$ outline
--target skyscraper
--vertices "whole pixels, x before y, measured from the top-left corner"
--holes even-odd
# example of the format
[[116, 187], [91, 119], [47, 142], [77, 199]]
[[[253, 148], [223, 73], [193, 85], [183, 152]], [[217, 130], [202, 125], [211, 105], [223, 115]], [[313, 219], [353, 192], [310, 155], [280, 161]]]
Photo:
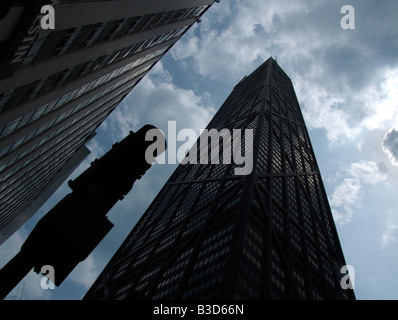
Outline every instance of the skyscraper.
[[[36, 0], [32, 1], [5, 1], [2, 5], [0, 15], [0, 209], [0, 244], [32, 216], [35, 212], [88, 154], [84, 145], [95, 135], [95, 130], [147, 73], [212, 4], [215, 0], [129, 0], [105, 1]], [[41, 20], [44, 16], [40, 9], [45, 5], [52, 5], [54, 12], [55, 29], [42, 29]]]
[[[353, 290], [344, 290], [340, 284], [343, 275], [339, 272], [345, 261], [315, 157], [291, 80], [271, 57], [250, 75], [244, 78], [235, 88], [208, 125], [208, 129], [253, 129], [253, 171], [247, 175], [235, 175], [236, 164], [180, 164], [86, 295], [85, 299], [132, 299], [141, 297], [151, 299], [354, 299]], [[194, 148], [201, 148], [201, 141]]]

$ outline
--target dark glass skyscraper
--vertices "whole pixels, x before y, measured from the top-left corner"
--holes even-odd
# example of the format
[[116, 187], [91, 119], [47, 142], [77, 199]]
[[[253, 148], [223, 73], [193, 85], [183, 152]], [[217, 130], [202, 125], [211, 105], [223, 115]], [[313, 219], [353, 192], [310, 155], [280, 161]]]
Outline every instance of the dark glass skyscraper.
[[[86, 295], [85, 299], [132, 299], [141, 297], [151, 299], [354, 299], [353, 290], [343, 290], [340, 283], [343, 276], [340, 271], [345, 261], [327, 198], [301, 111], [290, 79], [271, 57], [249, 76], [245, 77], [235, 88], [209, 124], [207, 129], [253, 129], [253, 171], [247, 175], [235, 175], [236, 164], [180, 164], [168, 181]], [[202, 139], [195, 147], [201, 148]], [[242, 142], [242, 153], [246, 149]], [[241, 139], [247, 144], [249, 140]]]
[[[76, 0], [12, 0], [2, 1], [0, 15], [0, 244], [27, 221], [88, 154], [85, 144], [95, 136], [95, 130], [148, 72], [214, 2], [214, 0], [122, 0], [117, 1], [99, 0], [82, 1]], [[42, 29], [41, 24], [41, 8], [45, 5], [53, 5], [56, 25], [54, 29]]]

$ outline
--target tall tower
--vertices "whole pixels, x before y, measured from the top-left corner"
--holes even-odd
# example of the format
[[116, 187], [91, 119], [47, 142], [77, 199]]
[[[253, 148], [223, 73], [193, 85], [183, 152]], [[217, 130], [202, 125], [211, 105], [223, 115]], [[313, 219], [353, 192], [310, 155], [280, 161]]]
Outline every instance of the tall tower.
[[345, 262], [319, 170], [296, 96], [290, 79], [271, 57], [249, 76], [245, 77], [235, 88], [209, 124], [207, 129], [253, 129], [253, 171], [247, 175], [235, 175], [236, 164], [180, 164], [86, 295], [85, 299], [132, 299], [141, 297], [151, 299], [355, 299], [353, 290], [343, 290], [340, 283], [343, 276], [340, 271]]
[[[0, 244], [27, 221], [88, 154], [84, 145], [95, 135], [95, 130], [147, 73], [212, 4], [215, 0], [97, 0], [85, 1], [53, 0], [49, 1], [39, 0], [11, 0], [2, 2], [0, 17]], [[45, 5], [51, 5], [54, 9], [55, 29], [43, 29], [41, 23], [43, 16], [40, 9]]]

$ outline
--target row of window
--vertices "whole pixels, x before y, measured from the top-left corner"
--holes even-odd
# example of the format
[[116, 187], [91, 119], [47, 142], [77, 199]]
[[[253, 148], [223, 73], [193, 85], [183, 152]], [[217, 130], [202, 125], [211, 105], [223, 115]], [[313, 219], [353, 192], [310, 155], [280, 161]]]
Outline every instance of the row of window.
[[165, 235], [165, 236], [161, 241], [158, 248], [157, 247], [156, 253], [157, 253], [167, 248], [175, 242], [177, 234], [179, 233], [179, 229], [175, 229], [171, 234]]
[[236, 299], [245, 300], [249, 299], [250, 300], [257, 299], [261, 298], [259, 293], [252, 285], [252, 284], [247, 281], [243, 278], [239, 277], [237, 282], [239, 287], [241, 288], [237, 288], [244, 291], [242, 292], [237, 291], [235, 294], [236, 298]]
[[302, 251], [302, 247], [301, 242], [302, 242], [300, 232], [294, 225], [295, 224], [290, 224], [290, 240], [292, 245], [299, 253], [299, 255]]
[[[264, 242], [263, 237], [257, 230], [257, 229], [252, 226], [253, 222], [250, 222], [247, 226], [247, 232], [245, 240], [245, 245], [243, 249], [243, 256], [247, 258], [246, 262], [244, 261], [244, 265], [249, 265], [252, 273], [256, 273], [262, 270], [263, 248]], [[253, 214], [251, 218], [254, 218]]]
[[[140, 285], [140, 283], [147, 282], [148, 279], [152, 278], [158, 273], [161, 268], [159, 265], [158, 267], [146, 273], [140, 278], [139, 283]], [[137, 289], [138, 291], [138, 288]]]
[[155, 294], [152, 299], [154, 300], [163, 299], [166, 295], [171, 294], [177, 290], [179, 285], [178, 283], [174, 285], [170, 287], [169, 287], [162, 291]]
[[285, 134], [284, 133], [283, 137], [285, 148], [284, 147], [285, 155], [285, 169], [287, 173], [292, 173], [296, 172], [295, 166], [294, 163], [293, 153], [290, 140], [289, 140]]
[[280, 145], [280, 144], [275, 137], [272, 140], [272, 165], [273, 165], [272, 169], [274, 173], [279, 173], [283, 171], [282, 166], [282, 149]]
[[170, 277], [165, 280], [162, 281], [158, 284], [157, 289], [159, 289], [180, 278], [181, 278], [184, 273], [183, 271], [178, 273], [177, 273]]
[[[274, 116], [273, 127], [272, 152], [273, 168], [274, 172], [282, 172], [284, 169], [291, 173], [296, 171], [301, 172], [312, 172], [315, 170], [311, 164], [315, 161], [309, 151], [309, 143], [302, 140], [302, 154], [295, 129], [292, 132], [292, 136], [294, 148], [294, 153], [297, 169], [294, 168], [293, 155], [292, 147], [289, 130], [285, 121], [282, 121], [282, 126], [286, 132], [280, 133], [280, 124], [278, 116]], [[257, 171], [262, 174], [268, 174], [268, 158], [271, 151], [269, 148], [269, 121], [267, 115], [263, 121], [263, 126], [262, 139], [260, 140], [257, 165]], [[285, 165], [282, 164], [282, 148], [284, 152]], [[283, 140], [284, 148], [281, 147], [282, 136]], [[302, 126], [297, 125], [298, 129]]]
[[[304, 223], [304, 229], [306, 234], [310, 240], [314, 241], [312, 224], [311, 219], [308, 202], [301, 188], [299, 188], [300, 190], [302, 209], [302, 215]], [[298, 252], [302, 252], [302, 244], [301, 246], [302, 237], [300, 232], [294, 224], [290, 224], [290, 240], [293, 246]], [[284, 234], [284, 218], [285, 214], [282, 213], [277, 205], [274, 205], [273, 210], [273, 221], [275, 228]], [[311, 241], [306, 241], [306, 245], [308, 254], [308, 260], [314, 269], [319, 270], [318, 260], [316, 251], [315, 247], [311, 243]], [[317, 246], [326, 254], [328, 254], [328, 242], [325, 235], [322, 231], [323, 227], [322, 227], [317, 223], [316, 233], [318, 234]], [[290, 212], [290, 218], [294, 217], [293, 212]], [[298, 225], [297, 217], [293, 220]], [[332, 237], [331, 230], [329, 236]]]
[[[21, 183], [7, 190], [7, 193], [5, 193], [0, 207], [3, 214], [1, 218], [1, 225], [4, 226], [13, 219], [16, 214], [30, 204], [30, 201], [34, 199], [39, 193], [53, 177], [56, 172], [60, 169], [65, 161], [72, 155], [74, 150], [65, 153], [62, 158], [58, 159], [57, 165], [51, 165], [51, 159], [44, 163], [46, 171], [38, 177], [34, 177], [32, 179], [25, 179], [23, 184]], [[31, 172], [28, 178], [38, 174], [35, 172]]]
[[114, 274], [113, 277], [113, 279], [116, 279], [122, 275], [127, 268], [130, 263], [130, 262], [131, 261], [127, 260], [125, 261], [119, 266], [117, 270]]
[[[190, 248], [181, 254], [177, 259], [174, 265], [170, 266], [164, 273], [162, 278], [159, 282], [158, 287], [157, 285], [158, 292], [154, 295], [154, 299], [159, 299], [173, 292], [175, 292], [178, 287], [178, 282], [185, 272], [184, 267], [188, 264], [190, 257], [191, 253], [193, 252], [194, 248]], [[161, 287], [167, 287], [162, 290]]]
[[303, 191], [299, 187], [300, 193], [301, 204], [302, 218], [303, 224], [306, 235], [308, 237], [313, 241], [314, 241], [313, 232], [313, 226], [311, 217], [310, 208], [308, 201]]
[[215, 242], [210, 245], [205, 245], [206, 240], [202, 245], [203, 246], [205, 246], [200, 252], [199, 251], [198, 258], [214, 251], [221, 246], [229, 242], [232, 238], [232, 234], [228, 235], [230, 236], [226, 236], [216, 242]]
[[[57, 109], [86, 93], [93, 90], [101, 85], [110, 81], [128, 72], [137, 66], [146, 62], [162, 54], [166, 49], [166, 47], [155, 52], [124, 66], [105, 75], [63, 96], [62, 97], [44, 105], [29, 113], [3, 126], [2, 132], [0, 126], [0, 138], [1, 138], [24, 126], [29, 124], [48, 113]], [[101, 92], [100, 96], [102, 96], [113, 89], [113, 87]], [[143, 73], [151, 67], [147, 67], [147, 68], [137, 71], [137, 75]], [[69, 114], [76, 112], [70, 110]], [[99, 98], [95, 96], [96, 98], [92, 97], [93, 100]], [[86, 104], [90, 103], [89, 99]], [[62, 116], [66, 117], [67, 115]]]
[[206, 164], [201, 164], [196, 166], [199, 166], [198, 172], [196, 176], [195, 175], [195, 180], [203, 180], [209, 178], [210, 171], [212, 170], [214, 166], [210, 164], [204, 165]]
[[184, 292], [182, 296], [183, 299], [191, 297], [196, 294], [206, 289], [216, 285], [223, 280], [223, 275], [219, 275], [210, 279], [205, 282], [201, 283], [194, 287]]
[[163, 277], [170, 275], [176, 272], [181, 269], [188, 264], [190, 255], [193, 251], [193, 248], [190, 248], [190, 249], [186, 251], [176, 260], [176, 264], [175, 264], [164, 272]]
[[[320, 233], [322, 229], [326, 228], [326, 233], [330, 239], [334, 239], [330, 219], [330, 213], [326, 210], [326, 205], [323, 201], [321, 210], [318, 202], [317, 193], [314, 186], [307, 195], [305, 180], [313, 184], [314, 179], [319, 177], [315, 175], [311, 175], [307, 176], [298, 176], [299, 181], [301, 181], [297, 190], [294, 177], [286, 177], [285, 180], [283, 178], [275, 177], [272, 179], [273, 189], [273, 197], [275, 210], [285, 205], [283, 201], [286, 196], [287, 208], [289, 211], [289, 217], [298, 225], [304, 224], [304, 230], [313, 240], [313, 232], [310, 203], [324, 227], [318, 230]], [[283, 217], [279, 217], [276, 215], [274, 221], [282, 227]], [[298, 207], [298, 201], [300, 198], [301, 210]], [[301, 221], [300, 223], [299, 212], [301, 212]], [[321, 196], [319, 199], [323, 199]], [[324, 243], [327, 243], [325, 239]]]
[[198, 213], [191, 217], [191, 219], [188, 224], [187, 224], [182, 236], [183, 237], [190, 234], [196, 230], [203, 226], [207, 219], [208, 214], [210, 209], [208, 208], [204, 208], [206, 209], [202, 210]]
[[194, 17], [201, 14], [203, 7], [191, 8], [132, 17], [78, 27], [65, 30], [56, 30], [48, 34], [41, 34], [33, 43], [28, 53], [23, 62], [24, 65], [40, 61], [47, 58], [71, 52], [89, 46], [98, 44], [105, 41], [110, 41], [140, 32]]
[[[238, 96], [239, 100], [228, 101], [233, 98], [228, 99], [221, 107], [219, 111], [212, 120], [209, 125], [210, 128], [220, 128], [218, 127], [227, 128], [229, 123], [233, 123], [233, 128], [240, 128], [246, 121], [252, 107], [254, 98], [257, 91], [257, 87], [253, 88], [255, 89], [250, 89], [248, 93], [242, 96]], [[235, 93], [229, 97], [235, 96]]]
[[222, 164], [222, 160], [219, 165], [215, 166], [214, 167], [212, 172], [211, 173], [210, 177], [213, 178], [219, 178], [224, 176], [226, 171], [228, 167], [228, 165], [226, 164]]
[[277, 80], [279, 81], [281, 86], [287, 88], [285, 89], [289, 89], [291, 87], [291, 83], [288, 76], [286, 74], [277, 64], [273, 63], [271, 65], [271, 71], [273, 74], [273, 79]]
[[182, 202], [172, 222], [171, 226], [175, 226], [176, 225], [183, 220], [187, 218], [187, 217], [191, 212], [191, 208], [195, 201], [198, 196], [199, 192], [203, 185], [200, 183], [193, 183], [189, 185], [189, 189]]
[[[295, 98], [289, 96], [285, 93], [285, 89], [272, 86], [272, 96], [273, 100], [270, 104], [274, 113], [279, 115], [285, 119], [298, 123], [302, 123], [301, 111], [297, 103], [295, 103]], [[268, 107], [266, 110], [269, 110], [269, 104]]]
[[115, 300], [122, 300], [126, 297], [130, 290], [133, 285], [133, 282], [131, 282], [121, 287], [115, 294]]
[[227, 265], [227, 261], [225, 260], [223, 260], [204, 269], [202, 271], [193, 273], [188, 280], [188, 285], [198, 281], [204, 277], [208, 276], [215, 273], [216, 272]]
[[264, 119], [262, 124], [262, 128], [261, 137], [258, 147], [257, 159], [256, 168], [256, 172], [260, 174], [265, 174], [269, 173], [269, 163], [268, 165], [270, 155], [269, 144], [269, 127], [267, 119]]
[[196, 262], [193, 268], [193, 270], [195, 270], [201, 268], [202, 266], [206, 266], [224, 255], [229, 252], [230, 248], [229, 246], [228, 246], [214, 253], [207, 257]]
[[[81, 103], [74, 108], [46, 123], [40, 127], [21, 138], [14, 143], [3, 149], [2, 154], [5, 154], [15, 149], [15, 145], [19, 146], [26, 143], [41, 134], [46, 130], [50, 129], [59, 123], [66, 117], [70, 116], [72, 121], [66, 122], [62, 127], [41, 139], [38, 146], [42, 145], [58, 133], [70, 127], [80, 120], [93, 114], [95, 115], [95, 111], [100, 109], [104, 105], [119, 95], [120, 95], [121, 91], [119, 91], [107, 97], [107, 99], [88, 109], [78, 117], [72, 118], [72, 113], [76, 114], [78, 112], [84, 107], [92, 102], [96, 99], [98, 99], [112, 90], [116, 89], [135, 77], [135, 74], [125, 78], [106, 90]], [[16, 156], [1, 167], [0, 172], [4, 170], [29, 153], [30, 150], [36, 150], [31, 147]]]
[[236, 291], [241, 293], [240, 295], [245, 299], [260, 299], [260, 294], [263, 290], [263, 286], [264, 282], [263, 279], [264, 277], [263, 270], [260, 270], [254, 266], [251, 262], [247, 263], [247, 260], [242, 262], [241, 269], [239, 272], [240, 277], [245, 282], [238, 281], [238, 288], [240, 283], [240, 288]]
[[[77, 149], [76, 144], [71, 144], [72, 141], [83, 141], [91, 130], [96, 128], [98, 124], [106, 117], [110, 109], [114, 107], [114, 104], [107, 108], [102, 113], [95, 115], [70, 132], [67, 131], [63, 134], [57, 133], [59, 137], [55, 142], [55, 140], [49, 145], [38, 153], [33, 157], [29, 159], [19, 167], [14, 170], [5, 176], [4, 179], [8, 179], [11, 175], [13, 178], [7, 183], [7, 187], [3, 188], [8, 191], [1, 193], [4, 203], [9, 197], [13, 196], [13, 190], [19, 186], [20, 189], [23, 183], [30, 183], [30, 181], [35, 181], [36, 179], [30, 177], [29, 172], [33, 172], [36, 174], [43, 174], [39, 169], [47, 168], [47, 163], [51, 163], [54, 159], [48, 159], [50, 155], [56, 157], [59, 153], [56, 151], [63, 149], [62, 155], [68, 153], [64, 150], [66, 146], [72, 146], [73, 152]], [[28, 166], [28, 164], [40, 158], [40, 162], [34, 166]], [[10, 186], [17, 180], [18, 184], [12, 187]], [[28, 168], [25, 170], [21, 170], [23, 166]], [[56, 150], [52, 149], [57, 146]], [[95, 121], [92, 120], [96, 117]], [[21, 171], [17, 174], [15, 173]]]
[[[155, 240], [163, 233], [169, 223], [170, 219], [173, 215], [178, 206], [178, 202], [173, 202], [166, 210], [158, 221], [156, 225], [152, 230], [152, 232], [148, 239], [148, 242]], [[176, 197], [175, 199], [177, 199], [182, 200]]]
[[276, 298], [274, 299], [279, 299], [285, 295], [286, 289], [286, 273], [283, 267], [282, 268], [281, 260], [277, 251], [274, 247], [271, 250], [272, 261], [271, 259], [271, 282], [273, 285], [273, 287], [271, 287], [271, 297]]
[[132, 266], [133, 268], [139, 265], [140, 265], [146, 261], [150, 254], [153, 250], [153, 245], [149, 245], [141, 249], [138, 256], [136, 258]]
[[243, 255], [255, 266], [260, 270], [261, 270], [262, 266], [261, 260], [260, 262], [254, 254], [253, 254], [245, 247], [243, 250]]
[[284, 207], [283, 195], [284, 195], [283, 181], [282, 178], [277, 177], [273, 177], [272, 180], [272, 191], [273, 201], [275, 201], [280, 207]]
[[206, 238], [207, 239], [203, 241], [202, 246], [202, 247], [206, 247], [208, 244], [213, 242], [219, 238], [221, 237], [225, 237], [225, 235], [233, 231], [233, 230], [235, 226], [234, 224], [230, 224], [212, 235]]
[[[30, 204], [30, 199], [34, 199], [36, 195], [46, 186], [47, 182], [51, 180], [56, 173], [73, 154], [78, 147], [84, 142], [85, 138], [82, 134], [87, 128], [82, 127], [78, 132], [74, 131], [70, 137], [62, 137], [63, 143], [58, 146], [51, 154], [47, 154], [38, 165], [21, 174], [20, 178], [23, 174], [24, 179], [19, 179], [18, 184], [8, 187], [6, 192], [1, 193], [2, 201], [1, 211], [4, 213], [3, 218], [7, 219], [7, 221], [2, 221], [2, 225], [6, 225], [12, 218], [12, 212], [19, 212], [24, 209], [22, 207], [26, 202], [25, 206]], [[60, 149], [62, 152], [62, 156], [58, 157]], [[54, 164], [54, 157], [58, 161]], [[80, 140], [76, 138], [80, 136]], [[73, 140], [74, 144], [70, 144]], [[14, 183], [17, 180], [13, 180]]]
[[173, 38], [179, 37], [185, 30], [184, 28], [170, 31], [170, 32], [136, 43], [131, 46], [103, 55], [95, 59], [87, 61], [68, 69], [62, 71], [19, 88], [17, 88], [6, 93], [0, 94], [0, 112], [4, 109], [23, 102], [37, 97], [44, 93], [64, 85], [78, 78], [82, 78], [89, 73], [101, 69], [110, 64], [132, 56], [140, 52], [167, 41]]
[[274, 205], [273, 208], [272, 215], [272, 219], [274, 230], [276, 230], [280, 232], [283, 235], [285, 231], [285, 215], [277, 205]]
[[[176, 207], [176, 203], [173, 202], [174, 196], [175, 194], [170, 190], [176, 191], [173, 185], [168, 191], [168, 196], [164, 197], [160, 203], [160, 205], [157, 209], [151, 208], [149, 212], [144, 217], [137, 230], [138, 231], [133, 234], [137, 237], [145, 238], [148, 242], [158, 238], [159, 235], [164, 231], [171, 216], [171, 209], [169, 205]], [[150, 234], [142, 235], [140, 234], [141, 230], [151, 230]], [[137, 247], [135, 244], [132, 249], [135, 251]], [[166, 209], [166, 212], [162, 211]]]
[[192, 165], [190, 166], [186, 166], [186, 171], [187, 171], [186, 175], [182, 175], [184, 176], [184, 181], [190, 181], [194, 180], [195, 174], [196, 176], [197, 171], [199, 168], [200, 167], [196, 165]]
[[163, 217], [163, 212], [165, 208], [167, 208], [174, 198], [177, 192], [178, 186], [172, 184], [171, 186], [166, 184], [163, 190], [158, 195], [152, 203], [148, 209], [146, 214], [142, 218], [139, 223], [132, 239], [139, 236], [141, 231], [150, 228], [150, 225], [156, 221], [157, 221], [159, 216]]
[[299, 213], [298, 206], [298, 193], [296, 189], [295, 181], [295, 177], [286, 177], [286, 181], [287, 205], [287, 210], [289, 211], [289, 215], [290, 219], [294, 220], [294, 221], [297, 225], [301, 225], [299, 223], [298, 211]]

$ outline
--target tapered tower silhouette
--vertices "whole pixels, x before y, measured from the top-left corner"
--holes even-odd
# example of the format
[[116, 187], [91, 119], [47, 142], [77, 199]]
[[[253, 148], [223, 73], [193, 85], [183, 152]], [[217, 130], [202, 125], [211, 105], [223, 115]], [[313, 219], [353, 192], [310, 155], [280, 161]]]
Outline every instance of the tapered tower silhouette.
[[[253, 170], [248, 175], [235, 175], [236, 163], [224, 164], [220, 149], [220, 164], [180, 164], [86, 295], [85, 299], [338, 299], [356, 299], [352, 289], [343, 289], [341, 268], [346, 264], [311, 143], [291, 80], [271, 57], [237, 85], [209, 124], [207, 129], [253, 129]], [[242, 139], [241, 151], [245, 152], [246, 146], [250, 140]], [[194, 148], [201, 148], [198, 143]]]

